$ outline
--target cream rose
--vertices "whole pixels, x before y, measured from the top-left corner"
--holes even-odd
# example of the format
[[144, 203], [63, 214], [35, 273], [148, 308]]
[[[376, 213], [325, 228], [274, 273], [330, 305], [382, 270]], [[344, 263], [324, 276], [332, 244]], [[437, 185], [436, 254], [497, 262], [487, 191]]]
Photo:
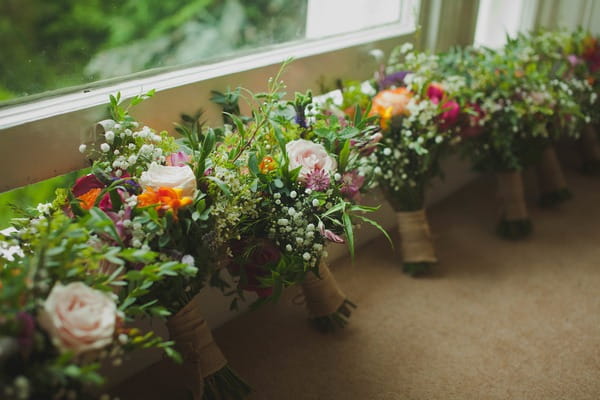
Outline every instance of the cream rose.
[[289, 169], [293, 170], [301, 166], [300, 175], [300, 179], [305, 179], [307, 175], [316, 170], [322, 170], [330, 175], [337, 169], [337, 163], [335, 159], [330, 156], [322, 145], [303, 139], [297, 139], [286, 144], [286, 150], [289, 160]]
[[89, 287], [81, 282], [75, 282], [67, 285], [57, 283], [51, 291], [38, 315], [38, 323], [50, 336], [54, 344], [62, 351], [72, 351], [77, 354], [92, 350], [100, 349], [108, 345], [112, 342], [118, 315], [115, 303], [107, 294]]
[[186, 196], [193, 197], [196, 190], [196, 178], [192, 169], [188, 166], [165, 166], [154, 164], [153, 163], [147, 171], [143, 172], [140, 178], [140, 185], [144, 188], [148, 186], [155, 190], [161, 187], [178, 188], [182, 189], [182, 196]]

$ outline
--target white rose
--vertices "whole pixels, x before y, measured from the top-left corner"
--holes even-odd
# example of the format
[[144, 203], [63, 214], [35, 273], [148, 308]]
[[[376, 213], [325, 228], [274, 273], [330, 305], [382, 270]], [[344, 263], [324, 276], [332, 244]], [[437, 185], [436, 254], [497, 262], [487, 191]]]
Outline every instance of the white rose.
[[175, 166], [164, 166], [153, 163], [147, 171], [143, 172], [140, 178], [140, 185], [144, 188], [148, 186], [155, 190], [161, 187], [178, 188], [182, 189], [182, 196], [186, 196], [193, 197], [196, 190], [196, 178], [192, 169], [188, 166], [177, 167]]
[[336, 171], [337, 165], [336, 160], [329, 155], [324, 147], [320, 144], [314, 143], [310, 141], [302, 139], [297, 139], [286, 144], [286, 150], [289, 160], [289, 169], [293, 170], [301, 166], [300, 175], [300, 179], [305, 179], [306, 176], [318, 168], [330, 174]]
[[38, 316], [39, 325], [49, 334], [54, 344], [62, 351], [73, 351], [76, 355], [91, 350], [100, 349], [110, 344], [113, 340], [117, 318], [117, 309], [115, 303], [107, 294], [89, 287], [81, 282], [76, 282], [66, 285], [56, 283], [45, 302]]

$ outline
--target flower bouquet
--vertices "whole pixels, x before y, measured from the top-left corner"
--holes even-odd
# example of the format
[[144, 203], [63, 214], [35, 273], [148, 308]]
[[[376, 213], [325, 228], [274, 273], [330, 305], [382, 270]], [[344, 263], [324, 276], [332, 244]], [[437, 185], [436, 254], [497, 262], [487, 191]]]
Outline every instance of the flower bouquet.
[[283, 103], [283, 84], [278, 77], [270, 80], [268, 93], [251, 95], [252, 122], [244, 126], [239, 116], [231, 116], [236, 126], [237, 144], [230, 153], [230, 161], [238, 166], [244, 183], [237, 186], [236, 196], [244, 195], [257, 200], [251, 213], [247, 213], [239, 233], [241, 237], [231, 243], [232, 259], [228, 270], [239, 280], [237, 295], [241, 296], [244, 290], [255, 292], [259, 297], [255, 305], [278, 299], [285, 287], [300, 283], [311, 319], [320, 331], [330, 331], [345, 325], [354, 305], [339, 289], [325, 262], [327, 243], [347, 243], [352, 257], [354, 254], [354, 230], [356, 222], [370, 223], [381, 229], [380, 225], [361, 214], [377, 209], [356, 204], [360, 195], [370, 184], [370, 169], [366, 156], [374, 147], [375, 128], [370, 119], [359, 112], [352, 121], [323, 112], [314, 105], [311, 93], [297, 94], [294, 101]]
[[[143, 298], [144, 293], [174, 275], [193, 275], [196, 268], [174, 261], [163, 261], [159, 254], [149, 250], [125, 248], [106, 238], [116, 238], [116, 234], [107, 224], [108, 218], [93, 211], [75, 222], [63, 212], [66, 198], [60, 195], [52, 204], [40, 204], [35, 211], [29, 211], [21, 218], [13, 219], [13, 226], [0, 232], [0, 391], [2, 399], [73, 399], [98, 398], [105, 380], [100, 371], [101, 364], [117, 367], [121, 364], [124, 354], [137, 348], [161, 347], [170, 357], [179, 358], [172, 341], [166, 341], [150, 332], [143, 332], [131, 326], [133, 319], [141, 315], [163, 317], [166, 313], [165, 308]], [[102, 394], [101, 399], [110, 399], [109, 394]]]
[[546, 79], [539, 82], [543, 91], [537, 92], [538, 96], [544, 95], [552, 99], [553, 114], [547, 117], [547, 128], [549, 132], [549, 140], [542, 144], [543, 148], [541, 157], [536, 166], [541, 195], [540, 196], [540, 206], [553, 206], [561, 203], [571, 197], [567, 184], [553, 146], [558, 140], [569, 138], [579, 139], [581, 125], [590, 120], [590, 113], [594, 99], [592, 88], [585, 79], [581, 79], [575, 72], [579, 63], [574, 55], [569, 55], [567, 51], [572, 40], [572, 33], [563, 31], [539, 31], [528, 36], [521, 35], [517, 39], [520, 43], [521, 48], [534, 50], [524, 55], [531, 58], [529, 62], [537, 64], [540, 69], [547, 71], [547, 75], [541, 77]]
[[476, 104], [484, 118], [485, 130], [475, 137], [465, 138], [462, 147], [465, 153], [472, 161], [476, 169], [495, 173], [497, 177], [500, 202], [500, 220], [497, 231], [500, 236], [510, 239], [518, 239], [528, 236], [532, 230], [532, 224], [528, 215], [521, 172], [525, 168], [533, 164], [539, 159], [541, 151], [551, 139], [546, 126], [555, 109], [555, 99], [543, 88], [549, 71], [545, 70], [545, 64], [537, 65], [532, 55], [533, 49], [529, 47], [521, 48], [517, 41], [510, 41], [501, 52], [488, 49], [469, 49], [447, 53], [445, 65], [451, 65], [469, 81], [472, 91], [471, 102]]
[[[172, 366], [171, 370], [184, 380], [184, 388], [196, 399], [210, 399], [215, 398], [242, 399], [249, 393], [249, 388], [233, 371], [213, 339], [210, 329], [202, 316], [202, 305], [198, 294], [214, 273], [219, 256], [215, 231], [217, 223], [210, 212], [219, 206], [210, 194], [214, 186], [225, 186], [210, 174], [207, 164], [216, 141], [213, 130], [202, 131], [196, 124], [190, 129], [179, 127], [184, 136], [179, 145], [165, 132], [159, 134], [147, 127], [141, 127], [121, 104], [118, 95], [110, 98], [113, 120], [102, 121], [102, 140], [97, 149], [91, 149], [88, 153], [95, 159], [91, 173], [78, 180], [72, 190], [72, 194], [79, 203], [71, 206], [75, 215], [93, 214], [102, 217], [113, 234], [112, 239], [126, 247], [157, 252], [162, 260], [187, 265], [195, 274], [174, 274], [171, 278], [141, 291], [142, 298], [161, 306], [164, 310], [171, 339], [182, 356], [184, 364]], [[142, 98], [135, 97], [130, 104], [137, 104]]]
[[373, 98], [370, 114], [379, 117], [383, 138], [375, 153], [377, 178], [385, 195], [397, 214], [403, 262], [403, 272], [415, 276], [428, 273], [432, 264], [437, 262], [425, 209], [425, 190], [434, 177], [441, 175], [439, 162], [443, 153], [457, 138], [456, 133], [461, 115], [461, 107], [455, 95], [465, 83], [459, 76], [444, 76], [440, 74], [437, 56], [413, 51], [411, 45], [404, 45], [393, 52], [386, 70], [387, 74], [379, 79], [379, 90]]
[[597, 125], [600, 121], [600, 112], [598, 108], [598, 95], [600, 91], [600, 44], [597, 38], [580, 29], [574, 32], [569, 36], [569, 40], [564, 41], [563, 52], [566, 56], [571, 66], [568, 76], [568, 82], [580, 82], [580, 86], [575, 88], [575, 95], [584, 115], [584, 122], [581, 127], [581, 153], [583, 158], [582, 171], [586, 174], [600, 175], [600, 144], [598, 137]]

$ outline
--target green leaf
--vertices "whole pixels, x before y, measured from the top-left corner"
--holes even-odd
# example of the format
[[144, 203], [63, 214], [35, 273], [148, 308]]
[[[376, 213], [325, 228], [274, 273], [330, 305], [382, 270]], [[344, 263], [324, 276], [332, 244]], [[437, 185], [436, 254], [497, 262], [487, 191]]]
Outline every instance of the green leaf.
[[339, 160], [339, 167], [341, 172], [344, 172], [346, 168], [348, 161], [350, 153], [350, 141], [349, 139], [344, 142], [344, 144], [342, 150], [340, 151]]
[[250, 171], [254, 176], [258, 176], [260, 173], [258, 160], [256, 156], [256, 153], [252, 152], [249, 156], [248, 163], [248, 167]]
[[227, 186], [223, 181], [216, 177], [211, 176], [207, 176], [207, 180], [208, 179], [214, 182], [219, 188], [227, 197], [231, 197], [232, 193], [231, 192]]
[[382, 232], [390, 244], [391, 247], [394, 248], [394, 245], [387, 231], [377, 222], [373, 220], [363, 216], [359, 215], [355, 215], [355, 217], [360, 219], [365, 222], [370, 224], [376, 228], [381, 232]]
[[344, 225], [344, 230], [347, 238], [349, 251], [351, 256], [351, 259], [354, 260], [355, 251], [354, 246], [354, 235], [352, 223], [350, 216], [348, 214], [344, 213], [342, 217]]

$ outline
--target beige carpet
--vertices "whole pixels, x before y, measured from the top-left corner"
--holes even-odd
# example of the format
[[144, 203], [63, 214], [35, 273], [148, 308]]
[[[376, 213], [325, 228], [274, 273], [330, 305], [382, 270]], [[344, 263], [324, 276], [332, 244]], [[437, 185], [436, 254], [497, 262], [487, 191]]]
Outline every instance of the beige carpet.
[[323, 335], [311, 330], [302, 307], [291, 305], [291, 298], [298, 292], [291, 290], [280, 304], [243, 315], [214, 332], [216, 339], [232, 365], [255, 389], [254, 400], [332, 400], [569, 399], [600, 399], [600, 179], [570, 174], [568, 179], [576, 197], [557, 210], [543, 210], [530, 206], [536, 230], [531, 239], [521, 242], [502, 241], [494, 235], [494, 180], [483, 179], [459, 192], [429, 211], [440, 262], [432, 277], [416, 280], [402, 274], [396, 257], [382, 238], [360, 249], [354, 266], [346, 259], [334, 264], [333, 268], [341, 287], [359, 306], [346, 329], [337, 334]]

